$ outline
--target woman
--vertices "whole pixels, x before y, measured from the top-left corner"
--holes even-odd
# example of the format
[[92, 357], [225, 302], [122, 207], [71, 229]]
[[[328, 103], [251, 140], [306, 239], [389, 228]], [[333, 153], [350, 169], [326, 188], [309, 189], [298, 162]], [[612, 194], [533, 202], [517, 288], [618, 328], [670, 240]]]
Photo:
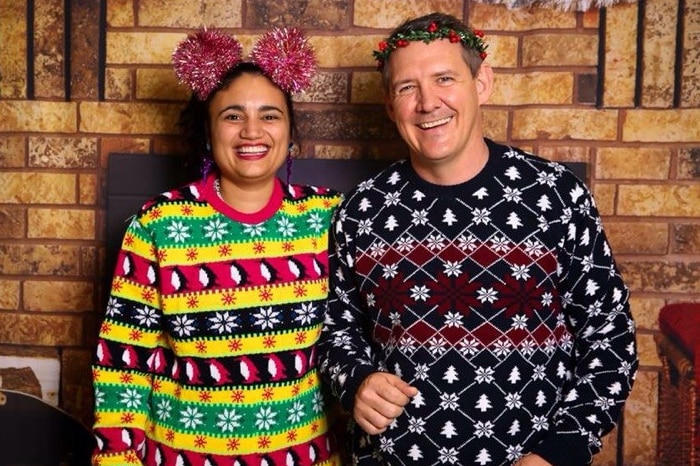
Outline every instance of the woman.
[[197, 465], [339, 465], [316, 367], [315, 346], [320, 330], [327, 287], [327, 236], [331, 213], [341, 195], [323, 188], [284, 184], [275, 174], [290, 156], [294, 127], [291, 95], [308, 87], [315, 67], [313, 52], [298, 30], [275, 29], [257, 42], [249, 61], [242, 61], [240, 43], [219, 31], [200, 31], [181, 43], [173, 55], [177, 75], [194, 93], [179, 122], [191, 154], [205, 154], [201, 161], [202, 179], [154, 198], [143, 207], [127, 229], [119, 255], [104, 323], [101, 328], [93, 371], [96, 411], [94, 430], [98, 444], [92, 464]]

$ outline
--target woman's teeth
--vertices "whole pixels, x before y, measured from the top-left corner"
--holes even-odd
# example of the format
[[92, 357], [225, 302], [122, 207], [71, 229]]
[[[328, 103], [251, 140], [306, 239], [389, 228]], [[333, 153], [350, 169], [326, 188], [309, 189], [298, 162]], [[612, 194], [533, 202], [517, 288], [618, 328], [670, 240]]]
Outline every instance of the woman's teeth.
[[267, 151], [267, 147], [263, 145], [259, 146], [250, 146], [240, 147], [238, 150], [239, 153], [244, 155], [249, 154], [257, 154], [262, 153]]

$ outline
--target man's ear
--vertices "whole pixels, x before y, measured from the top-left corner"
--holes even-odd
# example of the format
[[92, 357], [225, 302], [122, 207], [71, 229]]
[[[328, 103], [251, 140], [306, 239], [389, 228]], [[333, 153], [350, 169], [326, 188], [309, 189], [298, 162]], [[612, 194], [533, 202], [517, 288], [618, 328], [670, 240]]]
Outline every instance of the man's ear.
[[475, 78], [479, 105], [482, 105], [488, 101], [493, 90], [493, 82], [494, 78], [493, 71], [490, 64], [484, 62], [481, 65]]

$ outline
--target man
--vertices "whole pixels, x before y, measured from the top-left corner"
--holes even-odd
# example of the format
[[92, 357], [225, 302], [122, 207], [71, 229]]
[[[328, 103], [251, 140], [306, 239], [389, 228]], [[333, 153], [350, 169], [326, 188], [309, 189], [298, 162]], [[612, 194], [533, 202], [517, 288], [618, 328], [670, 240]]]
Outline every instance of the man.
[[638, 366], [634, 322], [629, 310], [628, 291], [613, 260], [593, 199], [584, 184], [564, 166], [484, 138], [480, 108], [492, 94], [493, 78], [480, 32], [472, 31], [452, 16], [433, 14], [403, 23], [375, 51], [383, 77], [387, 111], [410, 150], [410, 159], [394, 164], [350, 193], [336, 211], [331, 240], [329, 307], [319, 349], [321, 370], [332, 390], [351, 415], [351, 462], [358, 465], [588, 465], [601, 446], [601, 439], [618, 420]]

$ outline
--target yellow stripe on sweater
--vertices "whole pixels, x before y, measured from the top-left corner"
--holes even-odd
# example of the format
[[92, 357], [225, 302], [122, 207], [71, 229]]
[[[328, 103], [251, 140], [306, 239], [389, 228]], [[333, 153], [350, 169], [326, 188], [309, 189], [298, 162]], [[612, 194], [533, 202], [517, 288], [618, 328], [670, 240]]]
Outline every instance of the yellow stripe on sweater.
[[158, 425], [147, 427], [147, 433], [157, 442], [175, 448], [204, 453], [223, 455], [240, 455], [271, 452], [286, 447], [310, 441], [328, 430], [327, 419], [321, 414], [316, 420], [292, 430], [296, 433], [294, 440], [290, 439], [290, 431], [286, 429], [279, 433], [265, 435], [263, 434], [246, 437], [240, 437], [226, 433], [222, 433], [222, 437], [205, 437], [201, 434], [193, 434], [174, 432], [169, 428]]
[[[241, 355], [287, 351], [307, 348], [319, 339], [321, 325], [304, 329], [293, 329], [282, 332], [271, 331], [267, 333], [230, 336], [215, 339], [210, 336], [203, 338], [184, 341], [169, 339], [168, 344], [179, 357], [210, 357], [229, 356], [233, 357]], [[129, 345], [150, 348], [156, 346], [160, 333], [147, 332], [115, 322], [106, 322], [103, 326], [102, 336], [112, 341]], [[117, 358], [121, 356], [114, 353], [113, 358]]]
[[272, 240], [264, 237], [258, 238], [252, 237], [245, 241], [206, 245], [205, 244], [194, 246], [190, 244], [185, 249], [174, 246], [162, 251], [160, 266], [163, 267], [201, 263], [205, 257], [208, 262], [253, 259], [259, 258], [284, 257], [293, 254], [318, 253], [325, 250], [328, 241], [326, 232], [322, 235], [288, 240]]

